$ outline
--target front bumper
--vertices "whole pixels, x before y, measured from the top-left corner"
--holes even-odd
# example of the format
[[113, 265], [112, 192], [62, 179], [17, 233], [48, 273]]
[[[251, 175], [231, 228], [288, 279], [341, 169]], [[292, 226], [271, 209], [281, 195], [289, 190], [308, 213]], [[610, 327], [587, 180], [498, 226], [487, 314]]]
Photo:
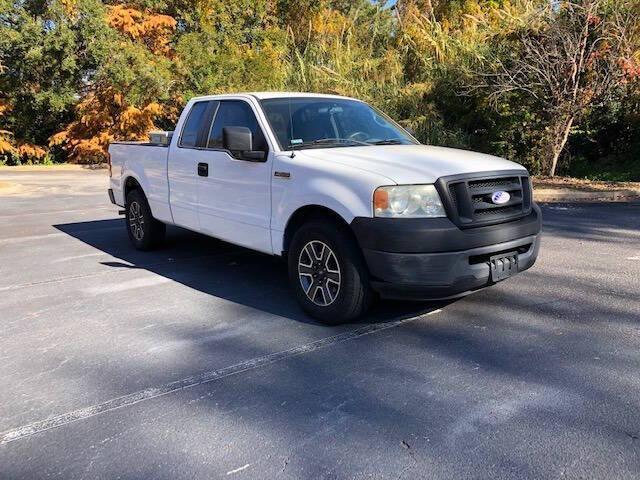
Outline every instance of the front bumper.
[[374, 218], [370, 219], [358, 218], [351, 224], [360, 244], [372, 278], [372, 287], [384, 298], [419, 300], [433, 300], [459, 297], [492, 284], [488, 257], [501, 253], [518, 251], [519, 272], [529, 269], [535, 263], [539, 250], [540, 240], [541, 216], [539, 208], [535, 204], [531, 214], [518, 220], [498, 225], [461, 230], [447, 219], [413, 219], [407, 220]]

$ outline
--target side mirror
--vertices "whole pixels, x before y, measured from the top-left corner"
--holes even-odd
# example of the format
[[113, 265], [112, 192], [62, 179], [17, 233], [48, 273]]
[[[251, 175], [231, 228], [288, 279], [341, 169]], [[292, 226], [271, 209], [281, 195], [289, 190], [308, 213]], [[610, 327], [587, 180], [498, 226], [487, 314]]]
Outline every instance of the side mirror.
[[266, 161], [266, 153], [263, 151], [254, 151], [252, 143], [252, 134], [250, 129], [246, 127], [223, 127], [223, 148], [232, 152], [234, 157], [238, 159], [253, 162], [262, 162]]
[[252, 134], [249, 128], [245, 127], [223, 127], [223, 148], [224, 148], [233, 152], [239, 151], [240, 152], [252, 151]]
[[415, 136], [415, 130], [410, 127], [404, 127], [404, 128], [410, 135]]

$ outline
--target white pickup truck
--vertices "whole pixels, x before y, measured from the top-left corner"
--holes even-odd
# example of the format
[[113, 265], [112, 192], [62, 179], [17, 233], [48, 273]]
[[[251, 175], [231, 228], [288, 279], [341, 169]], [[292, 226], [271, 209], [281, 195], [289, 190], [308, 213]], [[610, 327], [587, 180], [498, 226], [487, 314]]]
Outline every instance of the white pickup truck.
[[166, 224], [176, 225], [242, 246], [286, 259], [292, 288], [304, 311], [327, 324], [340, 324], [365, 313], [373, 297], [415, 300], [428, 300], [460, 297], [532, 267], [538, 254], [541, 212], [532, 200], [532, 188], [527, 169], [513, 162], [484, 154], [420, 144], [410, 133], [379, 111], [359, 100], [338, 96], [296, 93], [256, 93], [194, 97], [186, 106], [174, 131], [151, 136], [155, 143], [114, 142], [110, 146], [110, 200], [125, 209], [127, 234], [135, 247], [146, 251], [158, 245], [164, 237]]

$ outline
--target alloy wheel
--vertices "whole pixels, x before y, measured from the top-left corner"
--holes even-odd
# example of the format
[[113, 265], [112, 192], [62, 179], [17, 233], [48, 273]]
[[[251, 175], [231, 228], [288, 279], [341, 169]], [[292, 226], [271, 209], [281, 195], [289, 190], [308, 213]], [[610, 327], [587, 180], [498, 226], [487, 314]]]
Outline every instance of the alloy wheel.
[[144, 218], [140, 204], [136, 200], [130, 204], [129, 209], [129, 223], [132, 234], [136, 240], [140, 241], [144, 236]]
[[339, 293], [341, 284], [341, 276], [340, 267], [335, 254], [328, 245], [321, 241], [314, 240], [307, 243], [301, 251], [298, 261], [298, 271], [300, 283], [306, 295], [314, 304], [324, 307], [331, 305], [336, 299]]

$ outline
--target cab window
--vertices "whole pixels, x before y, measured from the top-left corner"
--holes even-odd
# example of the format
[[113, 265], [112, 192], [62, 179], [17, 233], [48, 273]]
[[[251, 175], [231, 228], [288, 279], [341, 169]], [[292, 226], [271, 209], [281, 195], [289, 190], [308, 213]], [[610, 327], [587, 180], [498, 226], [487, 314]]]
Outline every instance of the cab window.
[[223, 140], [222, 135], [224, 127], [246, 127], [250, 129], [252, 133], [253, 150], [258, 151], [268, 151], [266, 140], [253, 111], [249, 104], [240, 100], [226, 100], [220, 102], [212, 125], [208, 136], [207, 147], [214, 149], [223, 149]]

